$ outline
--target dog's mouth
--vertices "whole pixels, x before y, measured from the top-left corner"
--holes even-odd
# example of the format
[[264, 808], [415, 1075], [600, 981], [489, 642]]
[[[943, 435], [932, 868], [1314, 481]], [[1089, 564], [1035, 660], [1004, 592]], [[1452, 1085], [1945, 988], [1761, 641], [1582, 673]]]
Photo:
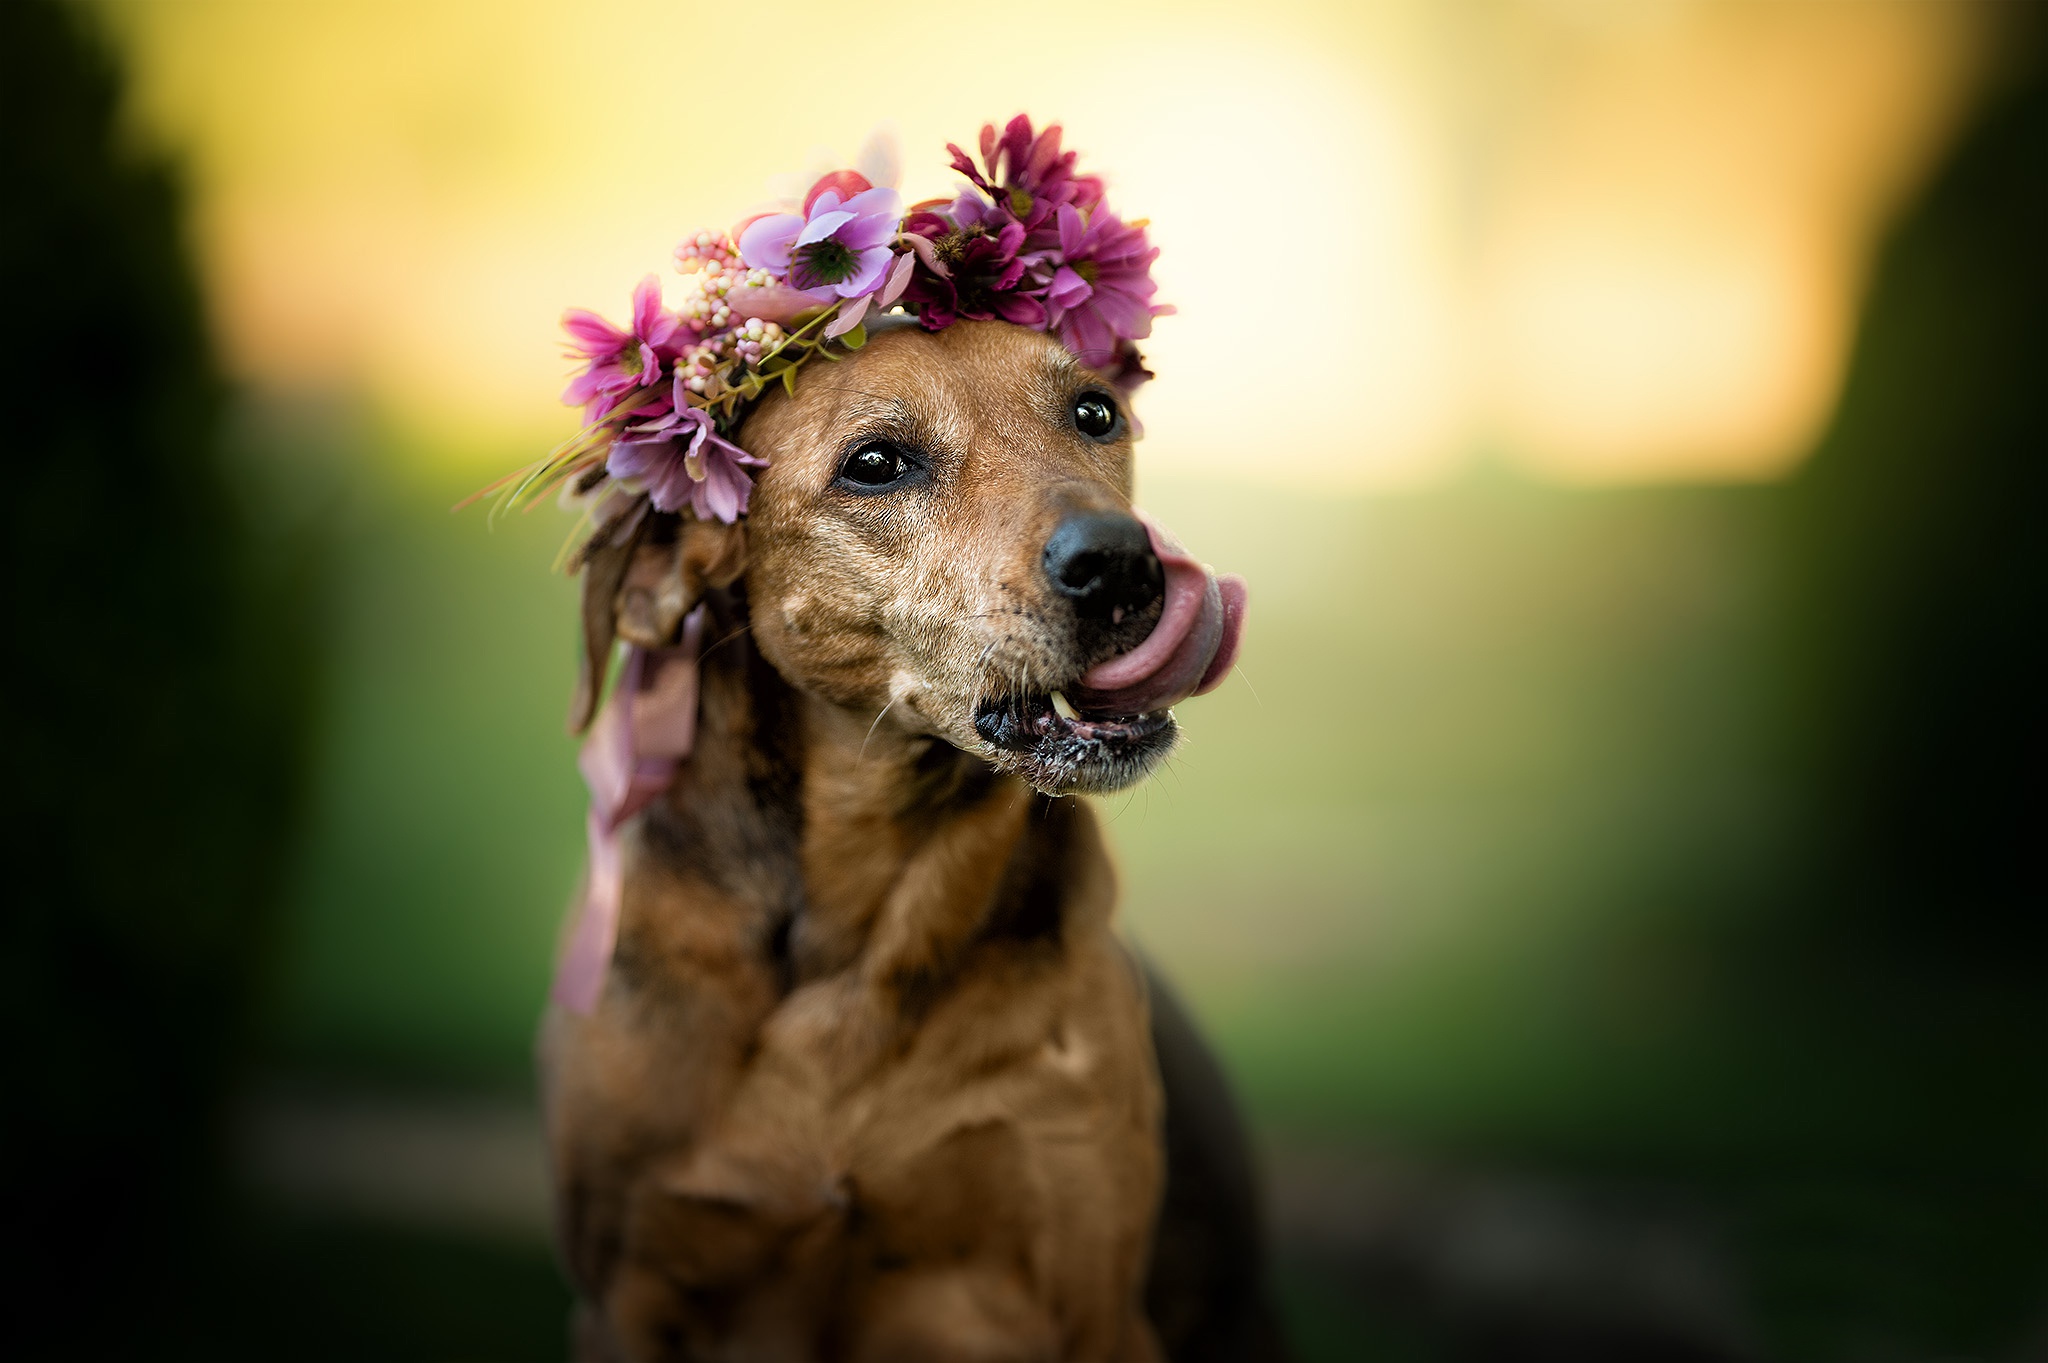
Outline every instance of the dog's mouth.
[[974, 728], [991, 746], [1011, 756], [1011, 762], [1034, 786], [1047, 791], [1111, 791], [1133, 782], [1172, 746], [1178, 732], [1169, 709], [1124, 715], [1078, 710], [1063, 692], [1054, 692], [985, 699], [975, 710]]
[[1051, 743], [1081, 743], [1116, 747], [1139, 742], [1172, 726], [1172, 711], [1164, 709], [1130, 716], [1079, 712], [1061, 691], [984, 700], [977, 709], [974, 726], [993, 745], [1006, 751], [1023, 752]]
[[1246, 605], [1245, 581], [1235, 576], [1220, 577], [1194, 559], [1166, 532], [1147, 518], [1144, 522], [1165, 575], [1165, 599], [1156, 625], [1134, 648], [1093, 666], [1063, 689], [983, 699], [974, 716], [975, 729], [991, 746], [1007, 754], [1032, 784], [1046, 790], [1115, 790], [1136, 780], [1174, 744], [1177, 734], [1171, 706], [1219, 686], [1234, 664]]

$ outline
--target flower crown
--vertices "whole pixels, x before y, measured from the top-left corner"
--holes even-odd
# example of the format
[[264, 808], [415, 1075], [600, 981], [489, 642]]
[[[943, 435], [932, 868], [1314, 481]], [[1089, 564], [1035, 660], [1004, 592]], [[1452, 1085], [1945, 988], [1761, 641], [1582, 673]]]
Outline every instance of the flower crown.
[[1150, 377], [1133, 343], [1149, 335], [1152, 318], [1173, 311], [1155, 303], [1145, 220], [1125, 223], [1106, 207], [1101, 178], [1075, 173], [1076, 153], [1062, 150], [1058, 124], [1037, 133], [1021, 113], [999, 135], [991, 124], [980, 130], [980, 163], [950, 142], [951, 166], [970, 183], [955, 197], [902, 206], [893, 144], [873, 138], [856, 168], [826, 172], [780, 210], [744, 219], [728, 233], [698, 232], [674, 250], [682, 288], [675, 307], [665, 305], [659, 279], [650, 273], [635, 289], [631, 322], [620, 327], [583, 308], [563, 314], [572, 357], [585, 362], [562, 398], [584, 410], [582, 429], [543, 459], [479, 491], [503, 508], [534, 501], [554, 488], [584, 503], [586, 523], [615, 490], [665, 513], [688, 507], [699, 519], [733, 522], [746, 512], [758, 460], [731, 441], [750, 403], [777, 383], [794, 394], [799, 370], [813, 359], [835, 361], [866, 344], [868, 322], [895, 310], [934, 332], [962, 319], [1000, 319], [1055, 335], [1077, 357], [1128, 389]]

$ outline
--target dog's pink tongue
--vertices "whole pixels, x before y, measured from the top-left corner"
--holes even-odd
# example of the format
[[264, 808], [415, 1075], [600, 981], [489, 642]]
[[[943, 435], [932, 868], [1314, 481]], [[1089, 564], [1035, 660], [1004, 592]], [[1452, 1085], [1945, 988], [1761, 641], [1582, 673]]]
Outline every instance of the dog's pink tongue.
[[1235, 574], [1219, 577], [1189, 555], [1169, 533], [1140, 513], [1165, 576], [1165, 598], [1160, 620], [1139, 646], [1088, 671], [1068, 697], [1081, 710], [1121, 716], [1157, 711], [1219, 686], [1235, 660], [1247, 602], [1247, 583]]

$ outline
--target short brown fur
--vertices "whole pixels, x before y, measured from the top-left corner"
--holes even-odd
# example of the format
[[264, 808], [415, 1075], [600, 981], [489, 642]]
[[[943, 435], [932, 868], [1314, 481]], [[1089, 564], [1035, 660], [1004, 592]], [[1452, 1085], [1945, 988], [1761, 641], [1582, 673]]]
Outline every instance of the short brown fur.
[[[562, 1251], [580, 1297], [577, 1354], [585, 1363], [699, 1359], [1153, 1360], [1159, 1351], [1139, 1299], [1161, 1182], [1161, 1102], [1142, 979], [1110, 930], [1115, 884], [1091, 810], [980, 740], [973, 713], [984, 696], [1066, 684], [1099, 659], [1080, 656], [1038, 565], [1047, 536], [1063, 514], [1130, 506], [1131, 445], [1086, 440], [1069, 419], [1077, 391], [1110, 389], [1043, 334], [971, 322], [940, 332], [886, 331], [840, 365], [812, 367], [795, 395], [767, 398], [746, 424], [743, 443], [768, 459], [741, 527], [650, 517], [595, 542], [585, 564], [588, 670], [575, 718], [586, 723], [614, 636], [652, 647], [671, 641], [686, 609], [707, 606], [698, 746], [664, 799], [626, 827], [622, 925], [610, 977], [592, 1015], [550, 1014], [540, 1044]], [[866, 497], [834, 477], [848, 450], [873, 437], [918, 449], [930, 477], [909, 493]]]

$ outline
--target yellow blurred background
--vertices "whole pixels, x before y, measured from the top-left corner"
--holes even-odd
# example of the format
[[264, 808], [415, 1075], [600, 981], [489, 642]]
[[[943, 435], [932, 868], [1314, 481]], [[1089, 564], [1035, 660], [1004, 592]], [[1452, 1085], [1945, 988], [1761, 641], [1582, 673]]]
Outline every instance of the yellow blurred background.
[[950, 192], [944, 146], [1020, 109], [1063, 123], [1124, 214], [1153, 219], [1162, 297], [1181, 307], [1147, 349], [1161, 378], [1144, 394], [1148, 465], [1333, 486], [1395, 487], [1441, 478], [1483, 451], [1568, 480], [1756, 479], [1783, 471], [1810, 443], [1836, 394], [1872, 241], [1953, 124], [1982, 46], [1979, 7], [1908, 0], [1446, 0], [1348, 4], [1086, 3], [910, 8], [794, 3], [744, 15], [683, 3], [142, 1], [110, 9], [135, 73], [139, 127], [190, 163], [201, 253], [227, 354], [239, 376], [269, 386], [358, 392], [446, 459], [497, 457], [514, 442], [545, 447], [572, 425], [552, 401], [565, 376], [555, 321], [569, 304], [622, 314], [628, 290], [689, 231], [734, 221], [821, 143], [848, 158], [875, 122], [899, 128], [911, 196]]

